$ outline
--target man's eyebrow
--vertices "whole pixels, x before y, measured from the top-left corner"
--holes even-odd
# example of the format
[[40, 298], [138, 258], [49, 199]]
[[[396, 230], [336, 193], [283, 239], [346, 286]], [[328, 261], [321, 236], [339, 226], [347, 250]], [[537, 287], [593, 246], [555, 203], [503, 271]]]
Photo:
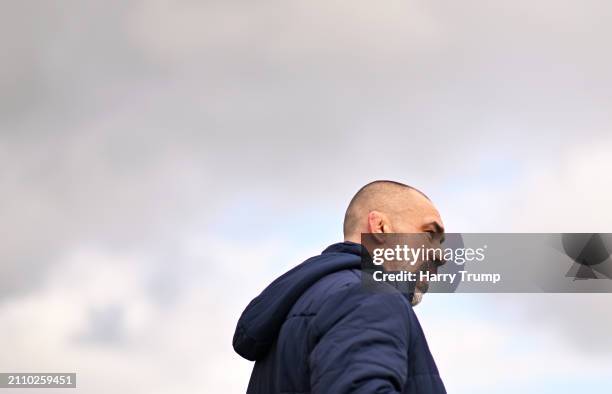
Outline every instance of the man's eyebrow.
[[444, 234], [445, 230], [437, 221], [433, 221], [425, 225], [426, 227], [429, 226], [435, 227], [434, 228], [436, 233], [440, 234], [441, 235], [440, 242], [442, 242], [442, 244], [445, 240], [445, 236]]
[[426, 224], [425, 227], [430, 226], [434, 227], [435, 231], [435, 232], [444, 234], [443, 233], [445, 232], [444, 227], [442, 227], [437, 221], [433, 221], [431, 222]]

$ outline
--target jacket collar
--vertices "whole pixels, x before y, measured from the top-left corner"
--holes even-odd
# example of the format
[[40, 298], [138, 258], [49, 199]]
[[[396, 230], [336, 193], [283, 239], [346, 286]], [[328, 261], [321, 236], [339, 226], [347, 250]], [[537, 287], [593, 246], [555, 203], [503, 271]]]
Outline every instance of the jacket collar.
[[[349, 241], [343, 241], [345, 242], [336, 243], [331, 245], [324, 250], [321, 254], [334, 253], [346, 253], [361, 256], [363, 262], [363, 258], [371, 259], [369, 253], [365, 247], [361, 244]], [[410, 304], [414, 295], [411, 286], [403, 282], [398, 282], [388, 284], [398, 290], [406, 297]]]

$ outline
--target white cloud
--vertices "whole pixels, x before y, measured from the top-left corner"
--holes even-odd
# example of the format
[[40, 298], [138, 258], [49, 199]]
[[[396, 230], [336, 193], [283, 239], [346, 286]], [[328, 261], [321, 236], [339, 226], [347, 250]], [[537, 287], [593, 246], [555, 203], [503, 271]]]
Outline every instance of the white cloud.
[[[575, 295], [510, 294], [498, 295], [456, 294], [443, 295], [430, 295], [417, 309], [431, 349], [449, 392], [464, 393], [476, 393], [529, 391], [541, 385], [552, 387], [560, 379], [569, 382], [594, 382], [607, 377], [612, 361], [612, 343], [604, 332], [609, 333], [609, 324], [603, 324], [597, 337], [593, 337], [593, 325], [602, 324], [601, 320], [592, 316], [581, 315], [580, 309], [598, 309], [600, 314], [611, 301], [608, 295], [599, 296], [583, 295], [582, 303], [578, 303]], [[569, 345], [566, 334], [561, 327], [568, 328], [568, 315], [575, 319], [572, 325], [583, 341], [576, 346]], [[604, 393], [606, 389], [602, 388], [597, 392]], [[519, 308], [528, 308], [524, 312]]]
[[[263, 289], [270, 277], [279, 274], [289, 266], [280, 262], [296, 262], [300, 253], [276, 243], [245, 244], [237, 248], [235, 243], [221, 238], [191, 237], [184, 242], [183, 254], [177, 256], [169, 270], [183, 271], [183, 276], [165, 278], [181, 288], [180, 297], [169, 307], [156, 303], [150, 294], [151, 275], [158, 270], [154, 257], [146, 254], [112, 251], [91, 245], [67, 254], [51, 268], [44, 284], [24, 297], [9, 298], [0, 304], [0, 323], [3, 328], [3, 351], [0, 357], [0, 369], [7, 371], [44, 371], [77, 372], [80, 391], [87, 393], [107, 393], [117, 387], [133, 393], [202, 392], [244, 392], [252, 363], [241, 359], [230, 350], [235, 323], [246, 303]], [[117, 313], [104, 316], [109, 311]]]

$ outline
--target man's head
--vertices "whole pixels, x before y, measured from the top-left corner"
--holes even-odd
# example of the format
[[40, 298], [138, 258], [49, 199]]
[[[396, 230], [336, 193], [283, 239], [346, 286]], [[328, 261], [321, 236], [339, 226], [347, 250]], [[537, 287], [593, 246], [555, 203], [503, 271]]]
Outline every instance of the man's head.
[[[437, 245], [443, 240], [444, 232], [444, 227], [439, 213], [427, 196], [415, 188], [401, 183], [390, 181], [374, 181], [361, 188], [352, 199], [346, 211], [344, 222], [344, 240], [361, 243], [361, 233], [428, 233], [428, 238], [432, 244]], [[422, 295], [427, 289], [427, 283], [419, 283], [414, 298], [413, 304], [419, 303]], [[400, 267], [410, 271], [414, 271], [425, 268], [421, 265]]]

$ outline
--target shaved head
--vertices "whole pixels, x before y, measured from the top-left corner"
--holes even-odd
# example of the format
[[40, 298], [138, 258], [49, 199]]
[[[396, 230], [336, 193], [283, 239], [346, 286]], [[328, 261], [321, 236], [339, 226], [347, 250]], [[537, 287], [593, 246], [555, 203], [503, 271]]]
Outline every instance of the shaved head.
[[[402, 221], [412, 219], [417, 220], [419, 216], [438, 216], [432, 219], [438, 226], [442, 227], [437, 211], [427, 196], [415, 188], [405, 184], [393, 181], [383, 180], [377, 180], [362, 187], [353, 197], [346, 211], [344, 222], [344, 235], [346, 240], [356, 240], [362, 233], [371, 232], [368, 226], [368, 215], [372, 212], [378, 212], [385, 216], [394, 226], [396, 232], [407, 232], [408, 227], [400, 225]], [[413, 225], [412, 231], [424, 231]]]
[[[351, 242], [362, 243], [361, 234], [404, 234], [427, 233], [425, 239], [429, 245], [440, 245], [444, 240], [444, 227], [439, 213], [429, 198], [417, 189], [404, 184], [392, 181], [375, 181], [364, 186], [357, 192], [350, 202], [345, 215], [344, 226], [344, 239]], [[428, 287], [427, 282], [419, 281], [411, 298], [411, 305], [419, 304]], [[409, 264], [401, 269], [414, 272], [422, 268], [424, 260], [417, 265]], [[384, 269], [397, 270], [397, 267], [388, 266]], [[429, 261], [426, 266], [430, 269], [435, 269], [436, 265], [430, 267]]]

